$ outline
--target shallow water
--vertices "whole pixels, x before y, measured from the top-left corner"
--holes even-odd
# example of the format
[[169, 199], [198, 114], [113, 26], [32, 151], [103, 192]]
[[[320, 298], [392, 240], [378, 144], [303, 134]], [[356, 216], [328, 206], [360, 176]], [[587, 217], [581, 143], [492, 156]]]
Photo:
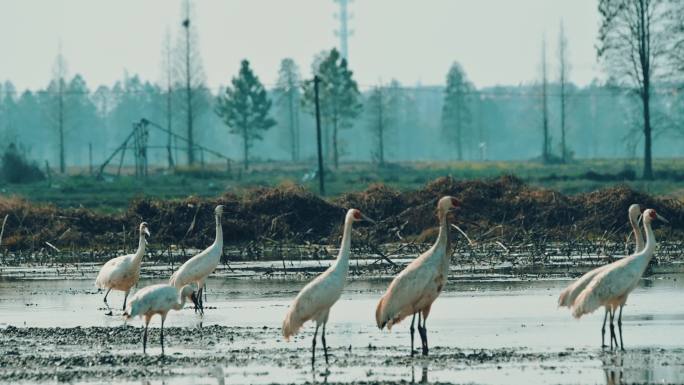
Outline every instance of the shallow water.
[[[611, 383], [618, 379], [625, 383], [684, 383], [684, 365], [679, 357], [684, 354], [684, 275], [670, 274], [646, 278], [630, 297], [624, 311], [623, 324], [626, 353], [603, 353], [599, 347], [602, 310], [575, 321], [567, 310], [556, 308], [556, 297], [569, 280], [516, 280], [451, 282], [433, 306], [427, 325], [433, 359], [404, 360], [409, 351], [408, 321], [404, 321], [391, 332], [377, 330], [374, 321], [375, 304], [388, 285], [388, 279], [351, 280], [343, 296], [331, 311], [326, 339], [335, 357], [327, 372], [323, 364], [313, 372], [305, 364], [288, 367], [275, 357], [272, 361], [259, 359], [246, 364], [183, 369], [183, 376], [176, 372], [142, 379], [142, 383], [159, 384], [272, 383], [379, 381], [437, 381], [457, 383]], [[298, 362], [308, 362], [313, 326], [304, 327], [306, 331], [288, 344], [277, 333], [288, 305], [305, 282], [297, 280], [270, 280], [214, 278], [207, 281], [208, 309], [203, 320], [189, 308], [169, 314], [165, 326], [191, 328], [214, 325], [233, 327], [265, 328], [261, 338], [240, 338], [205, 350], [187, 349], [181, 343], [167, 346], [167, 355], [225, 354], [225, 349], [247, 349], [256, 356], [285, 355], [302, 358]], [[0, 326], [35, 327], [120, 326], [123, 322], [121, 316], [122, 292], [112, 292], [108, 299], [115, 316], [105, 316], [101, 294], [94, 288], [92, 279], [48, 280], [0, 280]], [[532, 358], [490, 361], [474, 365], [451, 362], [452, 349], [468, 352], [482, 349], [496, 356], [502, 349], [529, 354]], [[111, 378], [108, 383], [120, 384], [141, 383], [141, 379]], [[149, 342], [149, 354], [159, 354], [157, 340]], [[132, 355], [138, 347], [125, 346], [116, 351]], [[159, 279], [145, 279], [139, 287], [163, 281]], [[337, 358], [346, 360], [343, 365], [335, 365]], [[139, 328], [141, 320], [128, 322]], [[159, 327], [159, 319], [155, 318], [151, 325]]]

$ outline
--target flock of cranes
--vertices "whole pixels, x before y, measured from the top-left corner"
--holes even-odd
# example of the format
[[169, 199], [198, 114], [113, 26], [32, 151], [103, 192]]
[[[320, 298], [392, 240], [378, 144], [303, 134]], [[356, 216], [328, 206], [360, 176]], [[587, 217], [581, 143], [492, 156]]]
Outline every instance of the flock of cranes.
[[[159, 284], [146, 287], [135, 293], [130, 302], [126, 302], [131, 289], [139, 280], [141, 263], [150, 231], [146, 222], [141, 223], [139, 229], [139, 245], [136, 253], [112, 259], [103, 266], [96, 279], [96, 286], [106, 290], [104, 302], [112, 289], [125, 292], [123, 309], [126, 319], [137, 316], [144, 317], [143, 353], [146, 349], [148, 324], [154, 314], [161, 315], [161, 347], [164, 354], [163, 330], [164, 322], [169, 311], [182, 309], [188, 300], [194, 304], [196, 312], [204, 313], [205, 280], [216, 268], [222, 255], [223, 241], [221, 222], [223, 205], [215, 208], [216, 236], [213, 244], [184, 263], [171, 277], [168, 284]], [[655, 252], [656, 242], [651, 223], [655, 220], [667, 221], [652, 209], [642, 210], [637, 203], [629, 207], [628, 213], [636, 244], [634, 254], [587, 272], [561, 292], [558, 301], [559, 306], [571, 308], [573, 317], [578, 318], [604, 306], [605, 312], [601, 334], [603, 348], [606, 322], [610, 318], [610, 348], [619, 347], [614, 325], [615, 314], [619, 310], [617, 321], [620, 338], [619, 348], [624, 350], [622, 334], [622, 310], [630, 293], [637, 285]], [[446, 285], [450, 266], [449, 224], [447, 218], [448, 213], [459, 208], [460, 204], [456, 197], [444, 196], [437, 202], [439, 231], [437, 239], [433, 246], [410, 263], [395, 277], [377, 304], [375, 317], [378, 328], [388, 330], [408, 317], [412, 317], [410, 328], [411, 344], [411, 355], [415, 354], [414, 348], [415, 320], [417, 315], [422, 355], [427, 356], [429, 352], [426, 322], [432, 305]], [[316, 323], [312, 344], [312, 365], [315, 361], [316, 341], [319, 329], [322, 325], [321, 339], [327, 364], [328, 356], [325, 334], [330, 310], [341, 296], [345, 286], [349, 266], [352, 226], [355, 222], [372, 220], [356, 209], [349, 209], [345, 217], [341, 247], [335, 262], [300, 291], [287, 311], [282, 326], [283, 337], [288, 340], [297, 333], [308, 320]], [[639, 221], [643, 222], [645, 241], [639, 226]]]

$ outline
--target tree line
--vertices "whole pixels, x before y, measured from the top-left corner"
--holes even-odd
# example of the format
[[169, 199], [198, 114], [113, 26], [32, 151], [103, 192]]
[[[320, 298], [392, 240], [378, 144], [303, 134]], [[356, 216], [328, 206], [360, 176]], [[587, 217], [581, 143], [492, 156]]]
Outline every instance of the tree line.
[[643, 177], [652, 178], [652, 150], [655, 145], [660, 156], [679, 156], [683, 145], [681, 85], [677, 75], [684, 72], [680, 21], [684, 15], [680, 1], [650, 0], [600, 0], [598, 9], [602, 19], [597, 56], [611, 76], [608, 81], [579, 87], [571, 82], [571, 66], [567, 59], [568, 41], [561, 25], [555, 69], [547, 63], [546, 44], [542, 44], [540, 81], [525, 85], [476, 88], [459, 62], [454, 62], [446, 75], [445, 86], [405, 86], [397, 81], [360, 87], [349, 64], [335, 48], [314, 56], [310, 77], [304, 77], [294, 59], [282, 59], [276, 85], [264, 86], [246, 58], [227, 86], [212, 90], [207, 86], [189, 6], [174, 44], [169, 32], [161, 52], [162, 79], [152, 82], [127, 73], [112, 86], [100, 85], [92, 91], [81, 74], [69, 75], [67, 61], [60, 53], [56, 58], [51, 82], [42, 90], [18, 92], [9, 80], [0, 85], [0, 142], [21, 149], [29, 158], [52, 165], [64, 173], [67, 166], [81, 166], [101, 162], [130, 132], [133, 123], [145, 118], [161, 124], [172, 134], [150, 136], [151, 163], [170, 167], [209, 161], [194, 145], [198, 143], [240, 160], [246, 170], [252, 160], [307, 162], [315, 156], [313, 113], [313, 74], [321, 78], [320, 97], [325, 159], [336, 169], [342, 160], [375, 162], [381, 166], [393, 161], [437, 160], [495, 160], [538, 159], [544, 162], [567, 162], [574, 158], [597, 158], [636, 157], [638, 148], [643, 148]]

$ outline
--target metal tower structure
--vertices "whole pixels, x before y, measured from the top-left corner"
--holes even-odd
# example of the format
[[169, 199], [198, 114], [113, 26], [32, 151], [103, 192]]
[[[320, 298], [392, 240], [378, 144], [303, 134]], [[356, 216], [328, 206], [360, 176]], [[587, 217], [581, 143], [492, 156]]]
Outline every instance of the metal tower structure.
[[340, 52], [342, 57], [348, 61], [348, 39], [354, 32], [348, 28], [348, 21], [353, 17], [348, 11], [348, 5], [354, 0], [334, 0], [339, 6], [339, 12], [335, 15], [339, 21], [339, 29], [334, 32], [340, 38], [339, 46]]

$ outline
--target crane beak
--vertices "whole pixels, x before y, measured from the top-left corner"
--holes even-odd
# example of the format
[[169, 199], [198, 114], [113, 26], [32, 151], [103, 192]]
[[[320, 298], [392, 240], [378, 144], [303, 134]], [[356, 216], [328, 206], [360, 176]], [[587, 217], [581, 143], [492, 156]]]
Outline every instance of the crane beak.
[[362, 215], [362, 219], [369, 222], [373, 224], [376, 224], [377, 222], [363, 214]]
[[658, 219], [664, 222], [669, 224], [670, 222], [659, 214], [656, 214], [657, 219]]
[[146, 227], [144, 230], [144, 234], [148, 237], [152, 236], [151, 235], [148, 229]]

